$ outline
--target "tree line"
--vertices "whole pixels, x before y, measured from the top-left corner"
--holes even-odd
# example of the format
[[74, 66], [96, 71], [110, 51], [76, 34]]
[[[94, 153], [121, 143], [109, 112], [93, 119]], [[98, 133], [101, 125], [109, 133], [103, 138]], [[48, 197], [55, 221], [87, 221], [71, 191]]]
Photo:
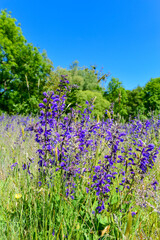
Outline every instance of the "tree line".
[[44, 50], [41, 54], [40, 50], [27, 41], [23, 35], [20, 24], [16, 24], [16, 19], [12, 18], [11, 14], [6, 10], [2, 10], [0, 14], [0, 113], [5, 112], [9, 114], [36, 114], [39, 112], [38, 105], [42, 100], [44, 91], [56, 91], [57, 88], [62, 75], [67, 75], [70, 85], [74, 86], [68, 95], [67, 102], [73, 107], [80, 105], [84, 110], [85, 106], [85, 102], [94, 99], [94, 109], [92, 115], [101, 118], [106, 114], [106, 109], [110, 111], [115, 118], [120, 118], [128, 120], [137, 116], [138, 114], [143, 120], [154, 113], [158, 115], [160, 106], [160, 78], [150, 79], [144, 87], [139, 86], [132, 90], [126, 90], [118, 79], [112, 77], [110, 81], [108, 79], [109, 73], [104, 74], [102, 71], [97, 71], [96, 66], [84, 67], [80, 67], [77, 60], [72, 63], [69, 69], [60, 68], [54, 69], [53, 64]]

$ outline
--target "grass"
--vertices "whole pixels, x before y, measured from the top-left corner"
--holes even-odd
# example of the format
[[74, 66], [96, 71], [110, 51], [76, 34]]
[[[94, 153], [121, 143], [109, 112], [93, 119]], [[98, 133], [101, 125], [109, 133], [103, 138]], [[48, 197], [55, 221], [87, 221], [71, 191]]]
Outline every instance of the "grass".
[[[159, 186], [155, 192], [151, 187], [150, 181], [154, 179], [160, 182], [160, 171], [159, 156], [157, 159], [154, 168], [152, 168], [143, 183], [137, 182], [132, 192], [125, 190], [117, 195], [114, 187], [111, 189], [110, 208], [99, 213], [95, 212], [98, 205], [94, 191], [86, 195], [86, 187], [88, 180], [87, 175], [79, 177], [75, 177], [76, 187], [75, 195], [73, 200], [66, 197], [65, 190], [62, 184], [62, 176], [60, 171], [56, 172], [54, 178], [54, 185], [50, 186], [43, 184], [39, 187], [38, 182], [38, 156], [36, 152], [38, 145], [34, 139], [34, 133], [25, 132], [25, 126], [34, 120], [18, 117], [11, 117], [5, 116], [0, 123], [0, 204], [0, 240], [31, 239], [39, 240], [56, 239], [88, 240], [109, 239], [151, 239], [156, 240], [160, 239], [160, 195]], [[33, 175], [33, 180], [26, 170], [22, 170], [22, 164], [30, 162], [33, 157], [35, 163], [31, 165], [31, 171]], [[97, 152], [94, 161], [98, 161], [99, 156]], [[137, 213], [133, 217], [131, 214], [132, 210]], [[14, 163], [18, 163], [12, 170], [11, 167]], [[119, 180], [116, 177], [115, 187]], [[154, 140], [158, 146], [159, 141]]]

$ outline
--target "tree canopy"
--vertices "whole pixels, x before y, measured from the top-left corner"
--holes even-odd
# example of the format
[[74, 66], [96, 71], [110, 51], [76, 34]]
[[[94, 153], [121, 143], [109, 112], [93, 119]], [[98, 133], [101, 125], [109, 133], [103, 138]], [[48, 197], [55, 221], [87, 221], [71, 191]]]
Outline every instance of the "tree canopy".
[[0, 100], [1, 108], [10, 112], [14, 111], [21, 113], [28, 110], [32, 109], [32, 112], [37, 104], [39, 99], [42, 94], [45, 83], [53, 67], [51, 61], [47, 57], [46, 53], [44, 52], [41, 54], [38, 49], [39, 48], [34, 47], [31, 43], [27, 43], [27, 41], [23, 35], [20, 26], [16, 26], [16, 19], [12, 18], [10, 14], [3, 10], [0, 15], [0, 75]]
[[145, 105], [146, 112], [153, 111], [159, 111], [160, 109], [160, 78], [155, 78], [153, 79], [152, 79], [145, 85], [144, 90], [144, 107]]
[[83, 110], [86, 107], [85, 102], [95, 98], [92, 116], [96, 116], [103, 117], [106, 109], [110, 109], [113, 110], [114, 116], [122, 116], [125, 120], [138, 115], [143, 119], [149, 115], [153, 111], [158, 115], [160, 108], [160, 78], [151, 78], [143, 88], [139, 86], [132, 90], [126, 90], [118, 78], [112, 77], [107, 86], [106, 85], [106, 80], [108, 80], [109, 73], [105, 74], [101, 71], [97, 71], [96, 66], [86, 67], [80, 67], [77, 60], [72, 63], [69, 69], [65, 69], [61, 67], [54, 69], [53, 67], [53, 63], [49, 60], [45, 51], [44, 50], [41, 54], [39, 48], [34, 47], [32, 43], [28, 43], [22, 32], [21, 28], [16, 19], [12, 18], [10, 13], [3, 9], [0, 14], [0, 96], [0, 112], [6, 112], [10, 114], [26, 114], [30, 113], [34, 114], [38, 114], [38, 103], [42, 100], [44, 91], [56, 91], [62, 75], [67, 75], [70, 86], [75, 86], [67, 96], [67, 101], [72, 107], [76, 107], [76, 104], [81, 105]]

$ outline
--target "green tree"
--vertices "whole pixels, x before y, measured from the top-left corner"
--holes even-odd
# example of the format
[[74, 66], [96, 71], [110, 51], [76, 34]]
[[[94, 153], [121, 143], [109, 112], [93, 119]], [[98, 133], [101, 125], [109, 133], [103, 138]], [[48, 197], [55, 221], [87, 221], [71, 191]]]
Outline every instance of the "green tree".
[[67, 105], [70, 104], [71, 104], [71, 107], [76, 107], [76, 105], [80, 106], [81, 108], [79, 109], [83, 110], [85, 109], [87, 105], [86, 106], [86, 101], [90, 101], [94, 99], [93, 104], [94, 107], [91, 115], [93, 118], [93, 116], [102, 118], [104, 115], [106, 111], [104, 110], [109, 109], [110, 103], [110, 102], [106, 100], [101, 92], [92, 91], [88, 90], [82, 91], [84, 90], [75, 90], [68, 96]]
[[90, 67], [92, 68], [83, 67], [79, 67], [78, 62], [79, 61], [75, 61], [70, 65], [70, 69], [66, 69], [59, 67], [54, 71], [51, 73], [47, 83], [45, 87], [46, 89], [52, 91], [50, 90], [56, 91], [60, 78], [61, 80], [61, 75], [67, 75], [67, 79], [69, 80], [70, 85], [77, 85], [79, 89], [73, 89], [67, 96], [68, 100], [67, 101], [67, 105], [71, 103], [71, 107], [76, 107], [76, 104], [81, 105], [83, 110], [86, 106], [86, 101], [90, 101], [91, 99], [95, 97], [94, 105], [94, 109], [92, 113], [92, 116], [99, 116], [100, 118], [104, 115], [105, 111], [105, 109], [108, 109], [110, 104], [103, 96], [104, 92], [104, 89], [100, 86], [100, 82], [101, 80], [105, 80], [107, 76], [107, 74], [101, 74], [97, 71], [95, 66]]
[[160, 109], [160, 78], [153, 78], [145, 85], [144, 90], [144, 99], [143, 97], [144, 105], [146, 110], [146, 114], [151, 111], [157, 111], [157, 113]]
[[31, 43], [27, 43], [27, 41], [23, 35], [20, 26], [16, 26], [16, 19], [12, 18], [10, 14], [6, 10], [2, 10], [0, 14], [0, 79], [0, 103], [1, 109], [10, 113], [23, 113], [36, 112], [38, 103], [42, 96], [43, 89], [48, 77], [51, 72], [52, 68], [52, 63], [47, 57], [46, 53], [44, 52], [41, 54], [38, 49], [39, 48], [34, 47]]
[[[59, 67], [54, 71], [51, 74], [46, 85], [46, 89], [55, 90], [56, 90], [59, 81], [61, 77], [61, 75], [67, 75], [67, 79], [69, 80], [71, 86], [72, 85], [78, 85], [79, 89], [84, 91], [85, 90], [96, 91], [103, 92], [104, 90], [100, 85], [97, 78], [98, 72], [95, 68], [91, 67], [90, 69], [86, 67], [79, 67], [78, 62], [79, 61], [75, 61], [70, 65], [70, 69], [66, 69]], [[103, 75], [107, 76], [106, 74]]]
[[143, 100], [144, 96], [144, 92], [142, 87], [138, 86], [138, 87], [130, 91], [131, 90], [127, 90], [127, 108], [128, 116], [136, 117], [138, 115], [144, 115], [145, 111], [144, 103]]
[[124, 116], [122, 117], [127, 117], [127, 115], [128, 115], [126, 106], [127, 100], [127, 94], [125, 88], [123, 88], [122, 84], [119, 80], [118, 78], [112, 78], [108, 84], [106, 92], [104, 94], [105, 98], [110, 102], [114, 104], [114, 109], [113, 107], [114, 113], [114, 114]]

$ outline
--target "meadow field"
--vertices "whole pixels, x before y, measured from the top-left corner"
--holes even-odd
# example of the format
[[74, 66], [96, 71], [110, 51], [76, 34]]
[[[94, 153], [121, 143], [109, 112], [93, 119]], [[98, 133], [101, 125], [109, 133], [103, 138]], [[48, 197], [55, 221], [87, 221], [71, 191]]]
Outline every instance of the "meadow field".
[[41, 109], [39, 117], [23, 116], [9, 116], [4, 114], [0, 116], [0, 240], [33, 239], [37, 240], [62, 239], [78, 240], [131, 239], [151, 239], [156, 240], [160, 239], [160, 157], [159, 153], [160, 145], [160, 116], [154, 116], [147, 120], [142, 121], [137, 118], [123, 124], [119, 121], [114, 121], [109, 111], [107, 119], [91, 118], [92, 103], [87, 102], [85, 111], [73, 109], [66, 111], [65, 100], [66, 96], [60, 91], [59, 96], [52, 93], [44, 93], [44, 101], [38, 105]]

